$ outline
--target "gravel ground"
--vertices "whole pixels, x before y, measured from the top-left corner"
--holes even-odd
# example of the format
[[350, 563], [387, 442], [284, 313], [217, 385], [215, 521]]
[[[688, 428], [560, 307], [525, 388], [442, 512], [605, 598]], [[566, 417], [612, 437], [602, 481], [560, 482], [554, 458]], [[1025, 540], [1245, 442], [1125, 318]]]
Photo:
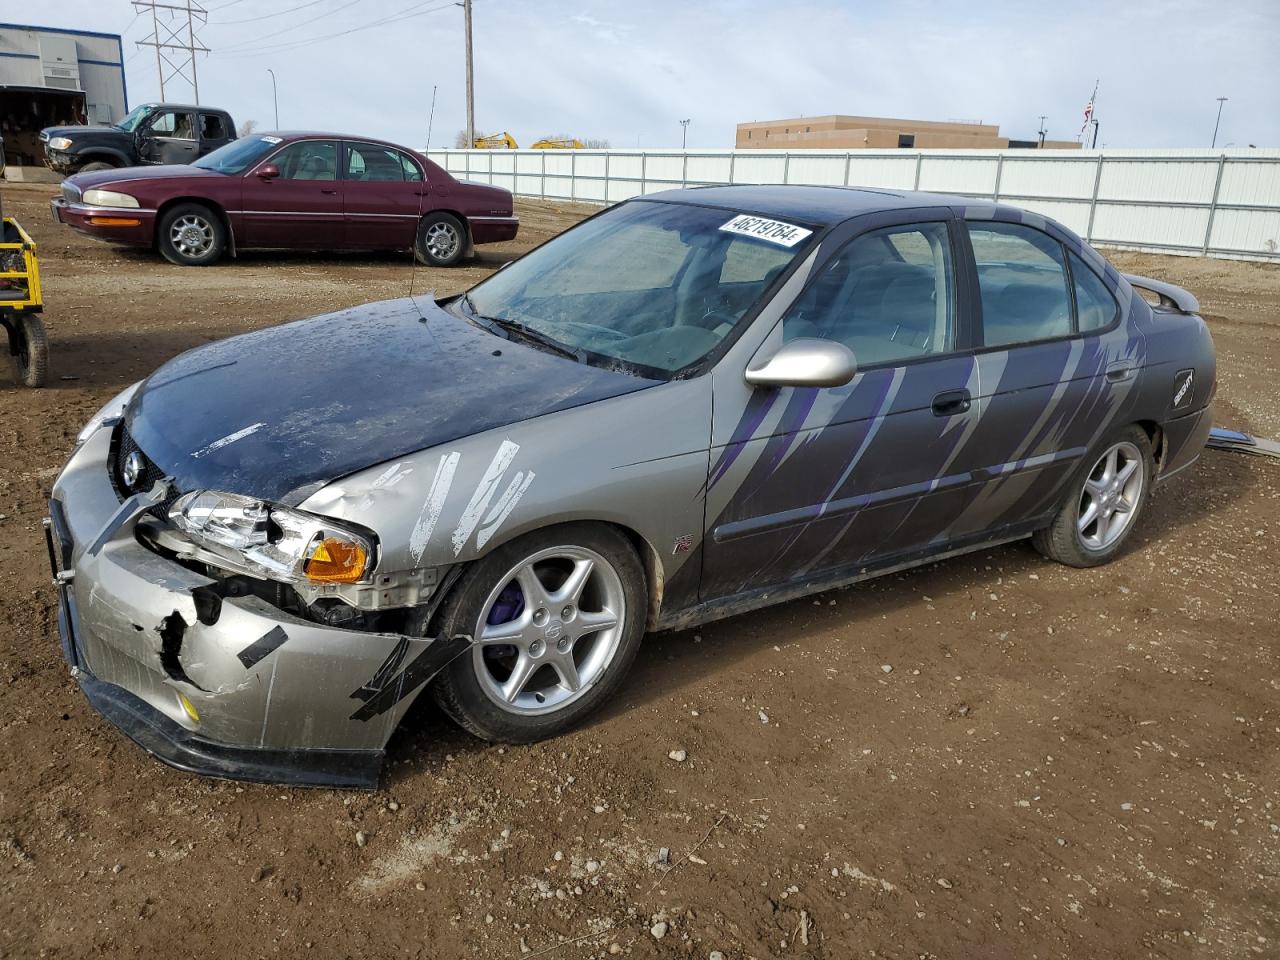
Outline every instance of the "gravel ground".
[[[40, 522], [48, 490], [81, 423], [110, 395], [183, 349], [233, 333], [419, 289], [458, 290], [583, 215], [568, 205], [521, 202], [522, 237], [453, 271], [412, 270], [404, 257], [256, 255], [198, 271], [92, 242], [49, 222], [46, 186], [4, 186], [4, 202], [40, 242], [55, 380], [40, 392], [0, 384], [0, 623], [0, 955], [16, 957], [609, 957], [1028, 958], [1280, 956], [1280, 627], [1280, 464], [1215, 452], [1158, 495], [1126, 555], [1107, 568], [1075, 572], [1042, 560], [1025, 545], [1009, 546], [681, 633], [649, 637], [620, 698], [586, 727], [553, 742], [509, 749], [474, 742], [424, 705], [394, 739], [384, 789], [373, 794], [275, 788], [198, 779], [153, 762], [89, 709], [59, 656]], [[1182, 283], [1201, 297], [1221, 357], [1218, 422], [1280, 436], [1280, 268], [1255, 264], [1117, 254], [1121, 268]]]

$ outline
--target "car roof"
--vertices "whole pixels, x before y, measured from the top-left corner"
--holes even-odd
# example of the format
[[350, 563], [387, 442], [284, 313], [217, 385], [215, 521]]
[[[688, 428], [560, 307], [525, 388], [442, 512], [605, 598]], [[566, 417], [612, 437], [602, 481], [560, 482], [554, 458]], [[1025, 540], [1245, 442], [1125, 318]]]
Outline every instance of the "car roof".
[[992, 202], [919, 191], [894, 190], [854, 187], [806, 185], [743, 185], [698, 187], [647, 194], [640, 199], [712, 206], [740, 212], [749, 212], [771, 217], [788, 218], [825, 226], [864, 214], [914, 208], [946, 206], [993, 206]]
[[260, 130], [256, 129], [247, 135], [251, 137], [272, 136], [289, 141], [303, 139], [332, 139], [352, 141], [356, 141], [390, 147], [410, 153], [416, 153], [413, 149], [393, 142], [374, 137], [344, 133], [321, 131], [302, 131]]

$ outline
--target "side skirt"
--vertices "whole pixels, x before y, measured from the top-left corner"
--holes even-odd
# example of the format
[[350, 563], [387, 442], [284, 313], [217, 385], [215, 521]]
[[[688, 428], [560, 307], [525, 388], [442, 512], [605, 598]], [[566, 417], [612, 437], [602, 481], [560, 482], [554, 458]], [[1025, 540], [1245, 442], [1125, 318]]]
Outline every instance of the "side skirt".
[[654, 630], [681, 630], [828, 590], [851, 585], [908, 569], [1025, 539], [1046, 522], [1042, 519], [1002, 530], [996, 537], [986, 537], [967, 543], [954, 543], [944, 549], [928, 549], [891, 556], [867, 565], [826, 572], [804, 580], [746, 591], [728, 597], [712, 599], [692, 606], [660, 615]]

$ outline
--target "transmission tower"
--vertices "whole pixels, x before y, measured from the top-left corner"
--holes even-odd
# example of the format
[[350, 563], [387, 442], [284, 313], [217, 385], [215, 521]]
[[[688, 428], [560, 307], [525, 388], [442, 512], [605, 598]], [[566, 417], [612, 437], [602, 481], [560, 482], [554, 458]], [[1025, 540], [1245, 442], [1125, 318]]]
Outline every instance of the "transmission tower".
[[153, 21], [153, 32], [145, 39], [137, 42], [140, 47], [150, 46], [155, 49], [161, 100], [166, 99], [165, 82], [180, 78], [193, 88], [195, 104], [199, 105], [199, 95], [196, 54], [210, 52], [197, 38], [196, 25], [203, 26], [207, 21], [207, 10], [192, 0], [170, 3], [159, 0], [131, 0], [140, 15], [149, 11]]

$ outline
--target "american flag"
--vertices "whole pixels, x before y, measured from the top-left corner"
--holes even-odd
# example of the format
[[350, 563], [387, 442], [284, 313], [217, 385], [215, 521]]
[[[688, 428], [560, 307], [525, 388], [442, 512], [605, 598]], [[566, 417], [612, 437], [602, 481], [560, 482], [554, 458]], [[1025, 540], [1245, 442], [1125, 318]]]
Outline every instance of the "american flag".
[[1097, 89], [1097, 85], [1095, 82], [1095, 88], [1084, 110], [1083, 123], [1082, 122], [1081, 133], [1083, 134], [1087, 128], [1093, 115]]

